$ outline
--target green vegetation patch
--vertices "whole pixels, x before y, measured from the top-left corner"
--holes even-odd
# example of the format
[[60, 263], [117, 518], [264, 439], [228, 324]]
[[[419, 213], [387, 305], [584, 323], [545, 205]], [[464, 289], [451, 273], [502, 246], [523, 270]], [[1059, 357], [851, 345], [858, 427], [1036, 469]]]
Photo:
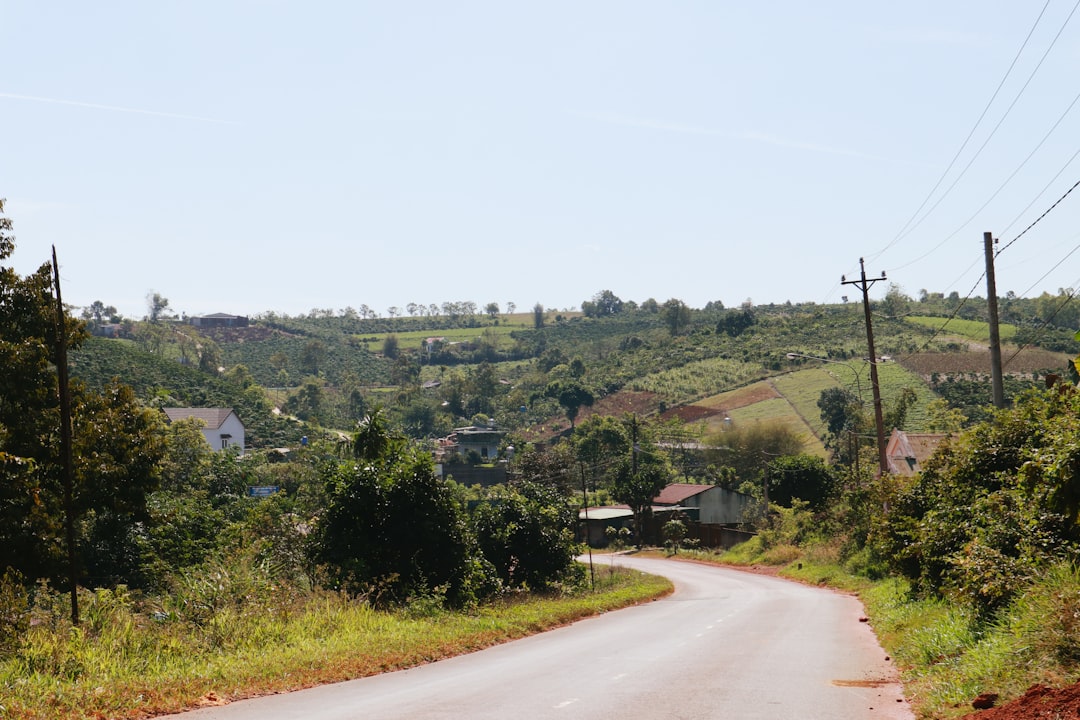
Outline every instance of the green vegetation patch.
[[[907, 316], [906, 321], [923, 327], [927, 327], [950, 336], [957, 336], [976, 342], [989, 342], [990, 337], [989, 322], [956, 318], [949, 319], [940, 317], [920, 316]], [[1017, 329], [1015, 325], [1005, 323], [1001, 323], [998, 328], [1001, 341], [1006, 341], [1015, 336]]]
[[724, 358], [711, 358], [688, 363], [679, 367], [650, 374], [631, 382], [628, 386], [632, 390], [656, 393], [670, 404], [688, 403], [761, 378], [765, 374], [760, 365]]
[[0, 660], [0, 715], [11, 720], [80, 718], [89, 717], [134, 718], [192, 708], [199, 705], [297, 689], [404, 668], [493, 645], [670, 593], [673, 587], [667, 579], [603, 565], [596, 570], [597, 589], [547, 597], [525, 597], [504, 601], [472, 613], [451, 613], [427, 607], [422, 599], [398, 613], [380, 612], [361, 601], [334, 594], [318, 594], [305, 598], [290, 598], [286, 592], [250, 599], [249, 607], [224, 610], [198, 624], [179, 621], [170, 612], [150, 611], [124, 590], [100, 590], [84, 599], [86, 622], [75, 630], [62, 620], [63, 612], [48, 616], [28, 632], [20, 647]]

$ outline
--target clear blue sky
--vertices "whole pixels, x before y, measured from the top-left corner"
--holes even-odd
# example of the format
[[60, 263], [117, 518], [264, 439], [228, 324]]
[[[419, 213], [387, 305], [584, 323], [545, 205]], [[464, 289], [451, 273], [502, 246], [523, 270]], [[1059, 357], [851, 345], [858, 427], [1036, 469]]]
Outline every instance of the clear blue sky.
[[[85, 3], [0, 0], [0, 194], [15, 225], [15, 267], [29, 273], [58, 248], [66, 301], [79, 306], [100, 299], [132, 317], [146, 314], [146, 294], [159, 291], [177, 312], [289, 313], [366, 304], [377, 310], [453, 300], [573, 308], [603, 288], [631, 300], [680, 298], [695, 308], [708, 303], [837, 302], [856, 291], [838, 282], [866, 256], [868, 269], [916, 296], [920, 290], [982, 294], [982, 231], [1009, 242], [1080, 178], [1080, 106], [1066, 113], [1080, 91], [1080, 16], [1071, 0], [1042, 1], [778, 2], [318, 2], [215, 0]], [[998, 291], [1030, 296], [1080, 282], [1080, 189], [998, 257]]]

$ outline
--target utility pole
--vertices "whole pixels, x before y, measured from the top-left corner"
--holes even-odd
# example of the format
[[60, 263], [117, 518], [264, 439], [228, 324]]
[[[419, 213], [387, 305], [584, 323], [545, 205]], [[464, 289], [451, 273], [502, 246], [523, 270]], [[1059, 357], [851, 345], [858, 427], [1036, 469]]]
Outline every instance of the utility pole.
[[994, 242], [991, 232], [984, 232], [984, 248], [986, 264], [987, 291], [989, 322], [991, 373], [992, 379], [993, 401], [995, 408], [1002, 409], [1005, 405], [1003, 383], [1003, 373], [999, 327], [993, 247]]
[[55, 329], [56, 333], [56, 361], [58, 376], [58, 389], [60, 408], [60, 430], [61, 464], [63, 480], [66, 540], [70, 589], [71, 621], [73, 626], [79, 626], [79, 612], [77, 588], [77, 558], [75, 532], [74, 485], [71, 396], [70, 395], [67, 356], [67, 337], [66, 314], [63, 306], [56, 250], [54, 245], [52, 251], [52, 259], [56, 299]]
[[879, 476], [887, 474], [888, 469], [881, 395], [877, 367], [877, 358], [874, 346], [874, 341], [870, 305], [868, 294], [870, 288], [875, 282], [887, 279], [884, 270], [879, 278], [868, 279], [865, 270], [864, 259], [860, 258], [861, 276], [859, 280], [848, 281], [842, 276], [842, 283], [857, 286], [862, 291], [872, 385], [879, 465]]

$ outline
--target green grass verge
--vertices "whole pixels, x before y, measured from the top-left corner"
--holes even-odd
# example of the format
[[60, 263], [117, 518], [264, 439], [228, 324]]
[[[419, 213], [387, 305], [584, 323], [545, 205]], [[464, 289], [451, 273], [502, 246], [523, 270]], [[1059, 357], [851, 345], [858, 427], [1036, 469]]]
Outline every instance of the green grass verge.
[[473, 613], [425, 612], [386, 613], [339, 595], [320, 595], [289, 603], [267, 603], [267, 610], [252, 612], [219, 611], [199, 626], [141, 613], [123, 592], [100, 591], [86, 603], [83, 624], [74, 629], [58, 618], [33, 625], [15, 651], [0, 657], [0, 716], [6, 720], [55, 719], [96, 717], [133, 718], [183, 710], [204, 704], [297, 689], [395, 670], [483, 648], [670, 593], [670, 581], [618, 568], [599, 567], [596, 589], [554, 597], [527, 597], [487, 606]]

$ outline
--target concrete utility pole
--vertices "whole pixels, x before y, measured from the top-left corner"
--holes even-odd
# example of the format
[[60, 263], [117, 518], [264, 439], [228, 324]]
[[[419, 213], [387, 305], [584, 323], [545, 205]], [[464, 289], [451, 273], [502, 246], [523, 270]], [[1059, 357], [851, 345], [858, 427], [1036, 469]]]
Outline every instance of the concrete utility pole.
[[868, 279], [865, 271], [864, 260], [860, 257], [861, 276], [859, 280], [848, 281], [842, 276], [842, 284], [854, 285], [860, 288], [863, 296], [864, 312], [867, 337], [872, 386], [879, 461], [879, 475], [884, 475], [888, 472], [882, 404], [877, 367], [877, 358], [875, 350], [870, 305], [868, 295], [869, 288], [877, 281], [887, 279], [884, 270], [880, 278]]
[[992, 378], [993, 400], [995, 408], [1002, 409], [1005, 405], [1003, 386], [1003, 371], [999, 327], [993, 247], [994, 242], [991, 232], [984, 232], [984, 247], [986, 263], [987, 291], [989, 322], [991, 372]]

